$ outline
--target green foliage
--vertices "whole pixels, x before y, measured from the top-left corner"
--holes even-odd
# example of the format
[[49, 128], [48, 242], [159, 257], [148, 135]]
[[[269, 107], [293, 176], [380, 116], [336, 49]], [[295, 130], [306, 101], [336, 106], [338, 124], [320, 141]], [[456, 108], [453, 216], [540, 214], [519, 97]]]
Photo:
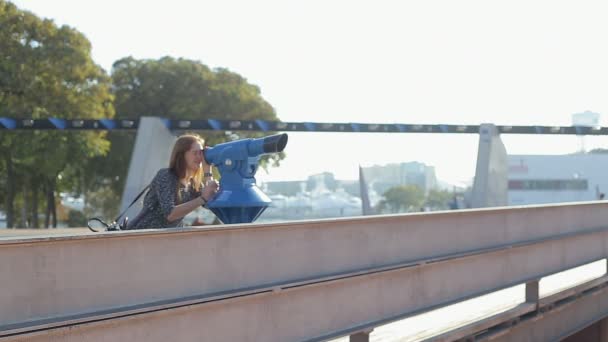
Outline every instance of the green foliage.
[[425, 206], [429, 207], [432, 210], [442, 210], [449, 209], [449, 203], [452, 199], [454, 195], [451, 192], [443, 190], [430, 190], [426, 198], [425, 202]]
[[418, 186], [412, 185], [399, 185], [389, 189], [383, 194], [383, 198], [378, 205], [379, 212], [397, 213], [407, 211], [418, 211], [424, 202], [424, 193]]
[[383, 195], [383, 199], [379, 203], [377, 208], [380, 212], [391, 213], [419, 211], [423, 206], [432, 211], [449, 209], [450, 202], [454, 199], [454, 194], [450, 191], [431, 189], [425, 197], [423, 190], [414, 185], [402, 185], [389, 188]]
[[[44, 118], [55, 116], [66, 118], [108, 118], [114, 115], [112, 103], [113, 97], [110, 91], [110, 79], [103, 70], [92, 61], [90, 43], [81, 33], [67, 26], [57, 27], [53, 21], [39, 18], [31, 13], [20, 10], [10, 3], [0, 0], [0, 90], [0, 116], [19, 118]], [[81, 132], [35, 131], [29, 132], [7, 132], [0, 135], [0, 158], [4, 159], [3, 168], [12, 172], [2, 173], [7, 183], [7, 212], [12, 213], [13, 196], [26, 196], [15, 191], [23, 186], [42, 186], [54, 194], [58, 187], [66, 183], [57, 182], [59, 174], [69, 168], [82, 169], [84, 163], [76, 162], [107, 153], [109, 146], [105, 132]]]
[[75, 210], [71, 210], [68, 212], [68, 216], [67, 223], [68, 227], [86, 227], [87, 225], [87, 218], [83, 212]]
[[196, 61], [166, 57], [156, 60], [136, 60], [130, 56], [114, 62], [112, 76], [116, 98], [115, 103], [119, 118], [136, 118], [143, 115], [182, 119], [199, 119], [214, 118], [237, 119], [259, 119], [276, 120], [274, 109], [262, 98], [258, 87], [250, 84], [241, 76], [226, 69], [211, 70], [205, 65]]
[[[136, 119], [142, 116], [159, 116], [168, 118], [193, 119], [219, 118], [249, 120], [256, 119], [277, 120], [275, 109], [261, 96], [260, 89], [238, 74], [222, 68], [212, 69], [197, 61], [167, 57], [156, 60], [139, 60], [129, 57], [118, 60], [113, 65], [111, 78], [91, 59], [91, 45], [84, 35], [69, 26], [58, 27], [52, 20], [41, 19], [29, 12], [20, 10], [10, 2], [0, 0], [0, 116], [16, 118], [113, 118], [117, 109], [118, 118]], [[85, 195], [87, 211], [96, 206], [105, 215], [116, 212], [124, 185], [135, 137], [131, 132], [77, 132], [45, 131], [5, 132], [0, 137], [0, 191], [6, 195], [0, 202], [12, 222], [20, 208], [32, 209], [31, 217], [38, 217], [36, 211], [45, 203], [53, 212], [55, 194], [61, 191]], [[215, 132], [201, 132], [209, 145], [240, 138], [261, 136], [269, 133]], [[284, 154], [263, 157], [263, 167], [270, 163], [278, 165]]]
[[108, 220], [113, 220], [118, 214], [118, 207], [117, 205], [120, 201], [121, 192], [115, 192], [109, 184], [105, 186], [102, 186], [93, 191], [89, 192], [87, 195], [87, 202], [85, 206], [85, 214], [89, 217], [97, 216], [102, 217]]
[[57, 115], [67, 118], [100, 118], [113, 116], [112, 100], [109, 79], [103, 70], [92, 61], [90, 54], [91, 47], [84, 35], [72, 28], [66, 26], [58, 27], [50, 20], [43, 20], [28, 12], [19, 10], [10, 3], [0, 0], [0, 57], [0, 87], [3, 91], [0, 98], [3, 104], [0, 108], [2, 116], [30, 118], [41, 118]]

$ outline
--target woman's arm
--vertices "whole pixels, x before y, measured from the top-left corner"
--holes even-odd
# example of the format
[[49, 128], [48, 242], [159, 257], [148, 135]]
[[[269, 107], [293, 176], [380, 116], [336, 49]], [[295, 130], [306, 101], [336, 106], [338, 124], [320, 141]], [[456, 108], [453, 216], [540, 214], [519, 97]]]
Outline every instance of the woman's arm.
[[181, 218], [185, 216], [198, 207], [204, 205], [217, 193], [218, 189], [218, 184], [215, 180], [211, 180], [206, 182], [206, 184], [203, 188], [202, 193], [196, 193], [198, 196], [192, 200], [176, 206], [174, 206], [171, 212], [167, 217], [167, 221], [173, 221]]
[[181, 218], [185, 216], [200, 206], [204, 205], [217, 193], [218, 187], [218, 183], [214, 180], [210, 180], [212, 181], [207, 181], [207, 184], [204, 188], [201, 195], [197, 197], [192, 200], [176, 206], [174, 206], [172, 211], [167, 217], [167, 221], [173, 221]]
[[176, 202], [178, 187], [178, 181], [176, 176], [168, 169], [162, 169], [157, 175], [153, 181], [153, 188], [156, 192], [162, 213], [167, 221], [172, 222], [182, 218], [199, 206], [203, 204], [203, 200], [208, 198], [201, 198], [198, 194], [193, 200], [177, 205]]
[[200, 206], [206, 203], [206, 201], [201, 195], [189, 201], [173, 207], [172, 211], [170, 213], [166, 218], [171, 222], [182, 218]]

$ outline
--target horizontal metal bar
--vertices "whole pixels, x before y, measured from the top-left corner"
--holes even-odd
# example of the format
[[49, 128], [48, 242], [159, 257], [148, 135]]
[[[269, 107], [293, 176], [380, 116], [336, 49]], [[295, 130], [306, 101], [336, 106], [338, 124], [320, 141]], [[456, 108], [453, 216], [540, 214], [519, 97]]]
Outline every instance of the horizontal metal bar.
[[[195, 119], [164, 119], [168, 129], [176, 130], [201, 130], [224, 131], [253, 131], [266, 132], [273, 131], [296, 132], [347, 132], [370, 133], [441, 133], [464, 134], [479, 134], [480, 125], [436, 124], [365, 123], [338, 123], [316, 122], [287, 122], [260, 120]], [[0, 130], [130, 130], [138, 128], [139, 119], [75, 119], [53, 118], [41, 119], [0, 117]], [[531, 134], [560, 135], [608, 135], [608, 127], [564, 126], [519, 126], [497, 125], [498, 132], [502, 134]]]
[[513, 321], [517, 321], [521, 316], [536, 311], [536, 305], [532, 303], [526, 303], [524, 302], [509, 310], [487, 317], [482, 318], [472, 323], [458, 327], [450, 331], [424, 339], [427, 342], [452, 341], [456, 341], [461, 339], [465, 339], [470, 336], [474, 336], [477, 332], [481, 332], [498, 325]]
[[0, 266], [0, 274], [7, 275], [2, 281], [4, 291], [0, 292], [0, 324], [4, 325], [48, 317], [67, 316], [131, 305], [251, 288], [267, 285], [318, 279], [407, 263], [429, 263], [458, 255], [481, 253], [519, 243], [530, 243], [539, 239], [558, 238], [566, 233], [591, 231], [608, 221], [604, 202], [571, 205], [477, 210], [431, 214], [388, 216], [286, 223], [270, 225], [250, 225], [170, 231], [129, 232], [82, 236], [0, 240], [0, 259], [5, 260]]
[[540, 311], [535, 314], [524, 317], [516, 324], [506, 329], [502, 329], [495, 331], [490, 331], [482, 335], [477, 336], [476, 341], [491, 341], [495, 342], [520, 341], [528, 340], [529, 336], [534, 336], [534, 339], [540, 341], [560, 341], [569, 336], [607, 317], [608, 317], [608, 288], [604, 286], [599, 286], [579, 296], [573, 296], [545, 311]]
[[[480, 334], [489, 329], [511, 321], [520, 321], [525, 318], [523, 316], [536, 310], [536, 303], [522, 303], [515, 308], [499, 314], [490, 316], [447, 332], [424, 340], [427, 341], [451, 341], [469, 338]], [[585, 292], [594, 291], [604, 287], [608, 281], [608, 276], [603, 276], [578, 285], [565, 289], [551, 295], [541, 298], [539, 302], [539, 309], [541, 313], [554, 309], [561, 302], [570, 302]], [[507, 329], [494, 329], [490, 335], [493, 336], [505, 334], [511, 329], [510, 325]]]
[[[288, 282], [267, 284], [260, 286], [216, 293], [204, 294], [182, 298], [177, 298], [123, 307], [118, 307], [110, 309], [74, 315], [63, 316], [17, 323], [0, 326], [0, 336], [7, 336], [25, 332], [84, 323], [168, 309], [197, 304], [201, 304], [213, 301], [239, 297], [266, 292], [277, 291], [335, 280], [367, 275], [410, 267], [426, 265], [430, 263], [447, 262], [460, 258], [496, 251], [526, 246], [546, 241], [559, 239], [561, 237], [552, 237], [552, 238], [537, 240], [473, 251], [414, 261], [334, 274], [320, 277], [295, 280]], [[589, 234], [594, 232], [579, 232], [574, 235]], [[395, 317], [391, 319], [401, 319], [404, 317]]]
[[[506, 244], [510, 241], [532, 240], [536, 237], [550, 236], [554, 232], [576, 232], [583, 228], [604, 227], [608, 214], [600, 214], [608, 210], [608, 201], [580, 201], [578, 202], [528, 205], [466, 209], [455, 211], [439, 211], [423, 213], [413, 213], [348, 217], [263, 223], [217, 225], [200, 228], [189, 227], [166, 229], [153, 229], [81, 234], [64, 234], [44, 235], [43, 229], [39, 236], [16, 236], [0, 238], [0, 246], [16, 244], [30, 245], [34, 244], [109, 238], [113, 239], [136, 238], [144, 236], [155, 236], [160, 238], [167, 235], [184, 234], [197, 234], [204, 232], [248, 231], [274, 229], [288, 229], [300, 227], [322, 226], [326, 228], [331, 226], [378, 225], [385, 225], [397, 220], [408, 226], [417, 225], [423, 221], [434, 220], [432, 227], [425, 227], [425, 230], [436, 230], [444, 228], [446, 221], [451, 221], [449, 227], [453, 230], [459, 229], [462, 223], [476, 227], [481, 223], [492, 223], [491, 230], [483, 226], [483, 231], [492, 233], [506, 229], [517, 230], [499, 240]], [[485, 241], [477, 240], [475, 244], [486, 246]], [[522, 235], [517, 231], [526, 230]], [[496, 217], [496, 222], [489, 221]], [[523, 223], [518, 220], [526, 218]], [[550, 229], [550, 233], [545, 232]]]
[[[53, 328], [72, 326], [84, 323], [88, 323], [146, 313], [197, 304], [207, 303], [216, 300], [240, 297], [238, 292], [228, 295], [209, 296], [205, 298], [184, 299], [173, 303], [154, 303], [136, 308], [122, 308], [113, 311], [94, 313], [88, 316], [76, 317], [65, 317], [55, 322], [32, 322], [31, 326], [13, 327], [0, 327], [0, 337], [4, 337], [31, 332], [46, 330]], [[441, 334], [432, 337], [427, 341], [450, 341], [460, 339], [483, 331], [500, 324], [517, 318], [535, 310], [537, 305], [530, 303], [522, 303], [513, 308], [495, 315], [490, 316]], [[585, 291], [605, 285], [608, 275], [546, 297], [542, 298], [542, 306], [547, 306], [576, 295]], [[393, 317], [380, 321], [364, 324], [356, 328], [334, 334], [325, 337], [330, 339], [361, 331], [365, 331], [406, 318], [411, 315]], [[240, 296], [265, 292], [274, 289], [270, 287], [268, 288], [241, 292]], [[309, 341], [321, 341], [317, 339]]]
[[[560, 241], [548, 240], [534, 244], [525, 244], [512, 248], [506, 248], [500, 251], [464, 257], [458, 260], [452, 260], [435, 264], [428, 264], [426, 268], [432, 268], [441, 265], [447, 269], [450, 268], [450, 273], [454, 276], [445, 276], [437, 282], [444, 291], [452, 291], [453, 289], [443, 289], [444, 284], [448, 283], [451, 287], [460, 288], [457, 281], [457, 277], [470, 277], [480, 281], [480, 276], [486, 276], [489, 280], [493, 276], [487, 276], [497, 269], [504, 270], [509, 265], [516, 267], [523, 265], [530, 259], [541, 255], [548, 260], [544, 260], [547, 266], [551, 262], [560, 263], [564, 261], [555, 262], [556, 259], [563, 258], [566, 247], [562, 245], [560, 255], [555, 255], [555, 245], [563, 244], [566, 240], [577, 239], [583, 236], [569, 236]], [[441, 296], [436, 293], [432, 294], [436, 301], [433, 305], [429, 304], [425, 308], [393, 316], [389, 319], [384, 318], [376, 321], [369, 321], [363, 326], [356, 326], [305, 340], [318, 342], [347, 335], [362, 328], [372, 328], [442, 307], [524, 283], [534, 279], [539, 279], [567, 269], [578, 267], [603, 258], [603, 254], [605, 254], [604, 245], [608, 239], [608, 231], [603, 231], [585, 237], [586, 243], [594, 244], [598, 255], [588, 257], [584, 260], [573, 262], [567, 266], [561, 267], [539, 267], [536, 274], [529, 273], [525, 276], [521, 274], [516, 276], [513, 272], [503, 278], [510, 280], [498, 285], [494, 284], [473, 291], [463, 290], [460, 295], [468, 293], [460, 298], [454, 298], [441, 303]], [[429, 288], [434, 288], [438, 285], [430, 281], [423, 282], [424, 284], [411, 285], [408, 283], [403, 287], [419, 289], [423, 287], [430, 292]], [[470, 272], [459, 272], [456, 263], [467, 263], [472, 265], [466, 267], [475, 270]], [[494, 266], [478, 267], [474, 265], [488, 262], [488, 259], [494, 259], [496, 263]], [[584, 249], [573, 245], [569, 245], [573, 250], [580, 251]], [[473, 281], [469, 286], [476, 286]], [[601, 238], [595, 234], [602, 234]], [[463, 282], [467, 279], [458, 279]], [[517, 260], [513, 257], [517, 255]]]
[[600, 277], [578, 285], [565, 289], [553, 294], [540, 298], [539, 303], [539, 308], [542, 309], [548, 306], [553, 305], [561, 300], [565, 299], [572, 296], [575, 296], [588, 290], [594, 288], [604, 285], [608, 283], [608, 275]]
[[149, 303], [145, 303], [125, 307], [121, 307], [67, 316], [61, 316], [43, 319], [17, 323], [0, 326], [0, 338], [33, 332], [77, 325], [82, 324], [102, 321], [141, 314], [151, 313], [164, 310], [180, 308], [186, 306], [209, 303], [214, 301], [231, 299], [249, 295], [259, 294], [276, 290], [271, 287], [260, 287], [252, 289], [245, 289], [238, 291], [232, 291], [225, 293], [212, 294], [165, 300]]
[[[361, 328], [360, 324], [367, 322], [379, 322], [389, 317], [409, 314], [435, 306], [449, 303], [485, 293], [489, 289], [499, 288], [507, 282], [519, 283], [539, 278], [547, 272], [555, 272], [577, 266], [582, 262], [587, 262], [605, 257], [606, 252], [604, 247], [608, 238], [608, 232], [600, 231], [591, 234], [571, 235], [558, 240], [553, 240], [485, 253], [375, 273], [320, 282], [252, 295], [221, 300], [203, 305], [197, 305], [163, 311], [163, 321], [181, 325], [184, 319], [193, 323], [185, 329], [186, 339], [198, 339], [202, 331], [209, 340], [255, 340], [274, 341], [297, 340], [321, 340], [336, 334], [335, 327], [342, 327], [341, 332]], [[159, 321], [150, 317], [158, 313], [137, 315], [136, 321], [148, 323], [138, 328], [136, 322], [131, 320], [118, 339], [134, 339], [144, 329], [151, 340], [163, 334], [159, 331], [154, 332]], [[80, 339], [88, 334], [86, 325], [69, 328], [71, 335], [74, 331]], [[240, 329], [227, 326], [228, 322], [238, 322], [244, 326]], [[184, 318], [184, 309], [194, 315], [189, 318]], [[316, 338], [310, 336], [325, 331]]]

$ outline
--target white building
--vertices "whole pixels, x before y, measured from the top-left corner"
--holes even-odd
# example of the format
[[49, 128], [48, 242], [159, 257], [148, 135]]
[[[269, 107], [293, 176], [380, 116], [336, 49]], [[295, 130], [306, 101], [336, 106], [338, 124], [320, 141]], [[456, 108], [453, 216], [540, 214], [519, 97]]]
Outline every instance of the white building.
[[333, 191], [328, 190], [326, 186], [324, 177], [314, 177], [315, 185], [312, 191], [306, 191], [306, 182], [301, 183], [300, 191], [294, 196], [274, 195], [270, 195], [272, 203], [259, 218], [258, 222], [278, 220], [291, 220], [320, 218], [343, 217], [358, 216], [362, 215], [362, 206], [360, 198], [350, 195], [342, 188], [338, 188]]
[[600, 193], [608, 194], [608, 154], [573, 154], [571, 155], [508, 155], [508, 162], [509, 167], [508, 174], [508, 205], [516, 205], [550, 203], [597, 200]]
[[426, 193], [433, 189], [437, 188], [437, 181], [435, 173], [435, 168], [419, 162], [413, 162], [383, 165], [376, 165], [368, 167], [363, 167], [363, 171], [368, 184], [376, 184], [381, 188], [379, 193], [382, 193], [391, 187], [398, 185], [416, 185]]

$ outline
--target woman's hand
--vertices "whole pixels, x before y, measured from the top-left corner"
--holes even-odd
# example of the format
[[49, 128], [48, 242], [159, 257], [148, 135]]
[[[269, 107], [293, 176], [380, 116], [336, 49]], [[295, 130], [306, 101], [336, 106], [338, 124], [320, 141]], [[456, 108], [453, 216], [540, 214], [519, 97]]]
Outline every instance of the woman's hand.
[[213, 179], [211, 179], [207, 181], [206, 182], [201, 195], [206, 202], [207, 202], [213, 198], [218, 191], [219, 186], [217, 182]]

